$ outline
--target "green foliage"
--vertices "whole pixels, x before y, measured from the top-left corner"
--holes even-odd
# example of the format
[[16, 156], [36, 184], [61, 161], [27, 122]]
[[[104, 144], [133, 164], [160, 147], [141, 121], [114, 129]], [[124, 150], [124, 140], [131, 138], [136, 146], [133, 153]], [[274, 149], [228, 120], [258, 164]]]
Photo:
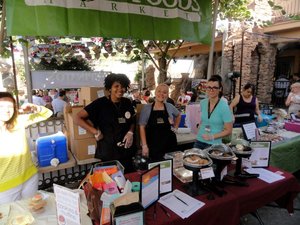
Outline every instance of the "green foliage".
[[25, 69], [23, 63], [21, 61], [17, 61], [16, 64], [17, 71], [17, 75], [20, 77], [21, 81], [26, 82], [25, 71]]
[[42, 58], [40, 63], [31, 63], [31, 64], [35, 71], [36, 70], [69, 70], [86, 71], [90, 71], [92, 70], [88, 63], [85, 59], [80, 59], [80, 60], [75, 57], [74, 57], [67, 61], [63, 61], [61, 64], [54, 58], [53, 57], [49, 63], [43, 58]]
[[139, 71], [135, 74], [134, 81], [138, 83], [138, 81], [139, 83], [142, 78], [142, 73], [143, 72]]
[[250, 19], [251, 15], [251, 14], [247, 7], [250, 1], [248, 0], [220, 0], [219, 5], [219, 15], [221, 19], [227, 19], [238, 20], [240, 21]]
[[283, 8], [282, 6], [278, 5], [277, 5], [273, 2], [275, 1], [269, 0], [268, 3], [272, 9], [272, 10], [277, 11], [281, 11], [282, 15], [285, 15], [286, 13], [286, 12]]
[[300, 20], [300, 15], [290, 15], [290, 19], [296, 20]]

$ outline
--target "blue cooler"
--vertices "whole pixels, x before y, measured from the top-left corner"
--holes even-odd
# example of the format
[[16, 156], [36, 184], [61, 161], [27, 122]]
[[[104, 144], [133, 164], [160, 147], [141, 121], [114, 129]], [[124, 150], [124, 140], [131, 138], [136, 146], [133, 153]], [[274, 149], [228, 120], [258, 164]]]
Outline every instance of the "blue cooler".
[[62, 132], [58, 132], [58, 133], [50, 135], [39, 137], [36, 141], [37, 151], [37, 155], [40, 168], [41, 167], [50, 166], [50, 162], [53, 158], [57, 158], [61, 164], [68, 161], [67, 146], [67, 142], [66, 137]]

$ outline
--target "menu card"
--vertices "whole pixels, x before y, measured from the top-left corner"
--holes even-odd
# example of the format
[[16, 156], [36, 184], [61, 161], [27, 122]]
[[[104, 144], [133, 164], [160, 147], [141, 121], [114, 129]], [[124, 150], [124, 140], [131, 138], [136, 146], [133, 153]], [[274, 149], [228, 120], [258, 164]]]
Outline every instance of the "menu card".
[[72, 190], [56, 184], [53, 184], [56, 203], [57, 215], [57, 219], [58, 225], [72, 224], [73, 225], [79, 225], [81, 224], [80, 219], [80, 194], [76, 193]]
[[172, 184], [173, 172], [172, 160], [165, 160], [163, 161], [151, 163], [148, 164], [148, 168], [150, 169], [158, 165], [160, 165], [160, 194], [166, 193], [172, 191]]

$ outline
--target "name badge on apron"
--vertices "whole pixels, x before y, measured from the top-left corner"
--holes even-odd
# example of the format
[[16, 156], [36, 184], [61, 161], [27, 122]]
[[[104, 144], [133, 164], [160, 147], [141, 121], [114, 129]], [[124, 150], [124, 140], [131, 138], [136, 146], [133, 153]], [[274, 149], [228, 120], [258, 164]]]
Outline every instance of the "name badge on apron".
[[119, 117], [118, 119], [118, 123], [121, 124], [122, 124], [126, 123], [126, 119], [123, 117]]
[[163, 124], [164, 122], [163, 118], [157, 118], [157, 124]]

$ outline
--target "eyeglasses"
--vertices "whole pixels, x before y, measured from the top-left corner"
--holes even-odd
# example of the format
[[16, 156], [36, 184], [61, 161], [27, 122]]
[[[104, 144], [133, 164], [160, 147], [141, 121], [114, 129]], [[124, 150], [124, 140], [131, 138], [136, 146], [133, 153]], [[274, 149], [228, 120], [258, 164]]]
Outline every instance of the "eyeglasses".
[[210, 87], [212, 86], [208, 86], [207, 85], [206, 90], [212, 91], [214, 90], [218, 90], [221, 88], [219, 87], [214, 86]]

